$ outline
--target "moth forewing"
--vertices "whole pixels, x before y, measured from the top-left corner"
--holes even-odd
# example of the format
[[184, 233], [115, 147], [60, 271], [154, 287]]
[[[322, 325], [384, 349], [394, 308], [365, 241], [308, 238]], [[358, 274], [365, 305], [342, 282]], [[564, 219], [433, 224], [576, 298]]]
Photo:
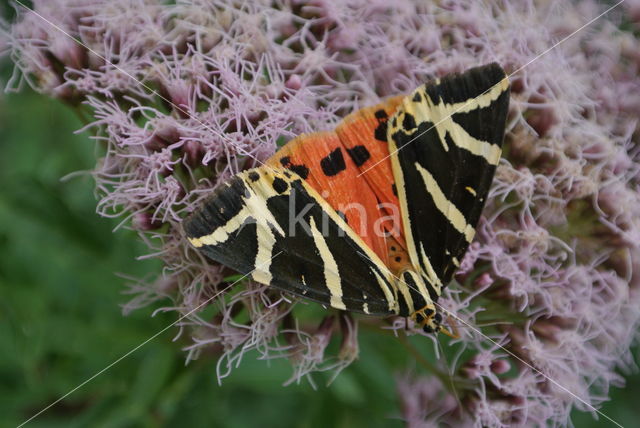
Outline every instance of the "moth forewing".
[[[508, 106], [509, 86], [507, 76], [496, 63], [471, 69], [462, 74], [447, 76], [437, 82], [421, 86], [405, 98], [389, 121], [387, 134], [392, 170], [396, 184], [408, 252], [413, 268], [421, 274], [430, 290], [430, 296], [434, 302], [457, 268], [475, 234], [475, 228], [487, 195], [500, 154]], [[414, 290], [415, 294], [425, 294], [419, 290]]]

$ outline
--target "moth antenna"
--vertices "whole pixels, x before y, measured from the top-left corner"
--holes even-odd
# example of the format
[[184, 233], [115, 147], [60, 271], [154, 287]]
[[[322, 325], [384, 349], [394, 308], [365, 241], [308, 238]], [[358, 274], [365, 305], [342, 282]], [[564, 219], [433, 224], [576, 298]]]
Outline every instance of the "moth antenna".
[[[512, 325], [512, 322], [502, 321], [496, 321], [494, 322], [486, 323], [471, 325], [463, 323], [447, 323], [447, 326], [451, 327], [451, 329], [455, 331], [452, 334], [459, 336], [459, 331], [465, 329], [479, 329], [484, 327], [488, 327], [498, 325]], [[445, 333], [447, 336], [454, 337], [449, 334]], [[444, 326], [443, 329], [444, 331]]]
[[458, 339], [460, 338], [460, 334], [458, 328], [458, 327], [453, 321], [456, 319], [449, 313], [448, 312], [447, 319], [447, 326], [448, 326], [453, 330], [451, 331], [443, 327], [441, 331], [448, 336], [454, 339]]
[[449, 324], [450, 327], [451, 325], [453, 332], [450, 331], [446, 328], [441, 326], [439, 332], [440, 332], [454, 339], [456, 339], [460, 338], [456, 327], [457, 326]]

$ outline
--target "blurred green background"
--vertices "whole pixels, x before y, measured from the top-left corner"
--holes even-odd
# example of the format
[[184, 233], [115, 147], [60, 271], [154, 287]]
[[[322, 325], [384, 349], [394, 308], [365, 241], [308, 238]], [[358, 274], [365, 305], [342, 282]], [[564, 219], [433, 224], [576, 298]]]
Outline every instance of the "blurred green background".
[[[87, 134], [73, 134], [82, 125], [67, 106], [28, 90], [0, 97], [0, 426], [16, 426], [175, 320], [172, 313], [149, 317], [158, 304], [124, 318], [118, 306], [128, 299], [123, 293], [126, 281], [117, 272], [139, 277], [159, 271], [161, 265], [153, 261], [136, 261], [136, 257], [145, 254], [145, 248], [130, 231], [111, 232], [117, 222], [96, 216], [92, 180], [86, 175], [62, 182], [60, 178], [74, 171], [91, 169], [95, 162], [95, 149]], [[269, 365], [248, 355], [221, 387], [215, 379], [215, 360], [204, 358], [185, 366], [184, 341], [171, 341], [177, 330], [172, 328], [66, 398], [27, 425], [35, 427], [78, 426], [118, 427], [195, 426], [236, 427], [402, 427], [395, 390], [394, 371], [412, 365], [412, 356], [394, 339], [367, 332], [360, 332], [361, 358], [341, 374], [330, 387], [325, 387], [327, 376], [315, 375], [318, 391], [305, 384], [282, 387], [292, 372], [286, 361], [273, 361]], [[628, 376], [626, 389], [614, 389], [602, 411], [626, 426], [637, 426], [637, 401], [640, 394], [640, 375]], [[574, 423], [580, 427], [610, 426], [605, 420], [596, 421], [588, 414], [575, 414]], [[6, 82], [10, 67], [3, 65], [2, 83]]]

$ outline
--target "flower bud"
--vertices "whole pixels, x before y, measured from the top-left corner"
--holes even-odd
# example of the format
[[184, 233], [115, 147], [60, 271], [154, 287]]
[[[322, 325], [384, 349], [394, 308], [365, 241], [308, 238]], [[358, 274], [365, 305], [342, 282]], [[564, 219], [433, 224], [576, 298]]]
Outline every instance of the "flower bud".
[[201, 143], [197, 141], [190, 140], [186, 141], [182, 147], [182, 150], [184, 154], [186, 163], [190, 166], [195, 167], [200, 166], [202, 162], [203, 157], [205, 153], [204, 149]]
[[162, 222], [153, 219], [153, 215], [149, 212], [138, 212], [133, 216], [132, 221], [132, 227], [137, 230], [144, 231], [155, 230], [159, 228], [164, 224]]
[[342, 339], [338, 356], [340, 360], [349, 361], [354, 361], [358, 356], [359, 352], [357, 323], [347, 311], [340, 314], [340, 327], [342, 335]]
[[302, 80], [299, 74], [292, 74], [287, 80], [285, 83], [285, 87], [292, 90], [299, 90], [302, 86]]
[[490, 364], [490, 368], [492, 372], [498, 375], [503, 374], [509, 371], [511, 367], [510, 363], [507, 360], [503, 359], [496, 359]]

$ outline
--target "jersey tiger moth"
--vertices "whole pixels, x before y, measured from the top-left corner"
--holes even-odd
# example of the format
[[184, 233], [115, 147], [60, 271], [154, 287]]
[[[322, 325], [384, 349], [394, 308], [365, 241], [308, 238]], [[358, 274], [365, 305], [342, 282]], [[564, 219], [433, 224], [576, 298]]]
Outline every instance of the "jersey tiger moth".
[[260, 282], [338, 309], [380, 316], [399, 315], [411, 318], [427, 332], [443, 332], [442, 317], [435, 304], [460, 263], [472, 239], [500, 156], [509, 101], [509, 80], [501, 67], [494, 63], [425, 83], [408, 95], [393, 97], [376, 106], [362, 109], [349, 115], [332, 131], [299, 136], [280, 149], [262, 166], [238, 173], [215, 191], [201, 206], [184, 221], [184, 229], [191, 244], [210, 258]]

